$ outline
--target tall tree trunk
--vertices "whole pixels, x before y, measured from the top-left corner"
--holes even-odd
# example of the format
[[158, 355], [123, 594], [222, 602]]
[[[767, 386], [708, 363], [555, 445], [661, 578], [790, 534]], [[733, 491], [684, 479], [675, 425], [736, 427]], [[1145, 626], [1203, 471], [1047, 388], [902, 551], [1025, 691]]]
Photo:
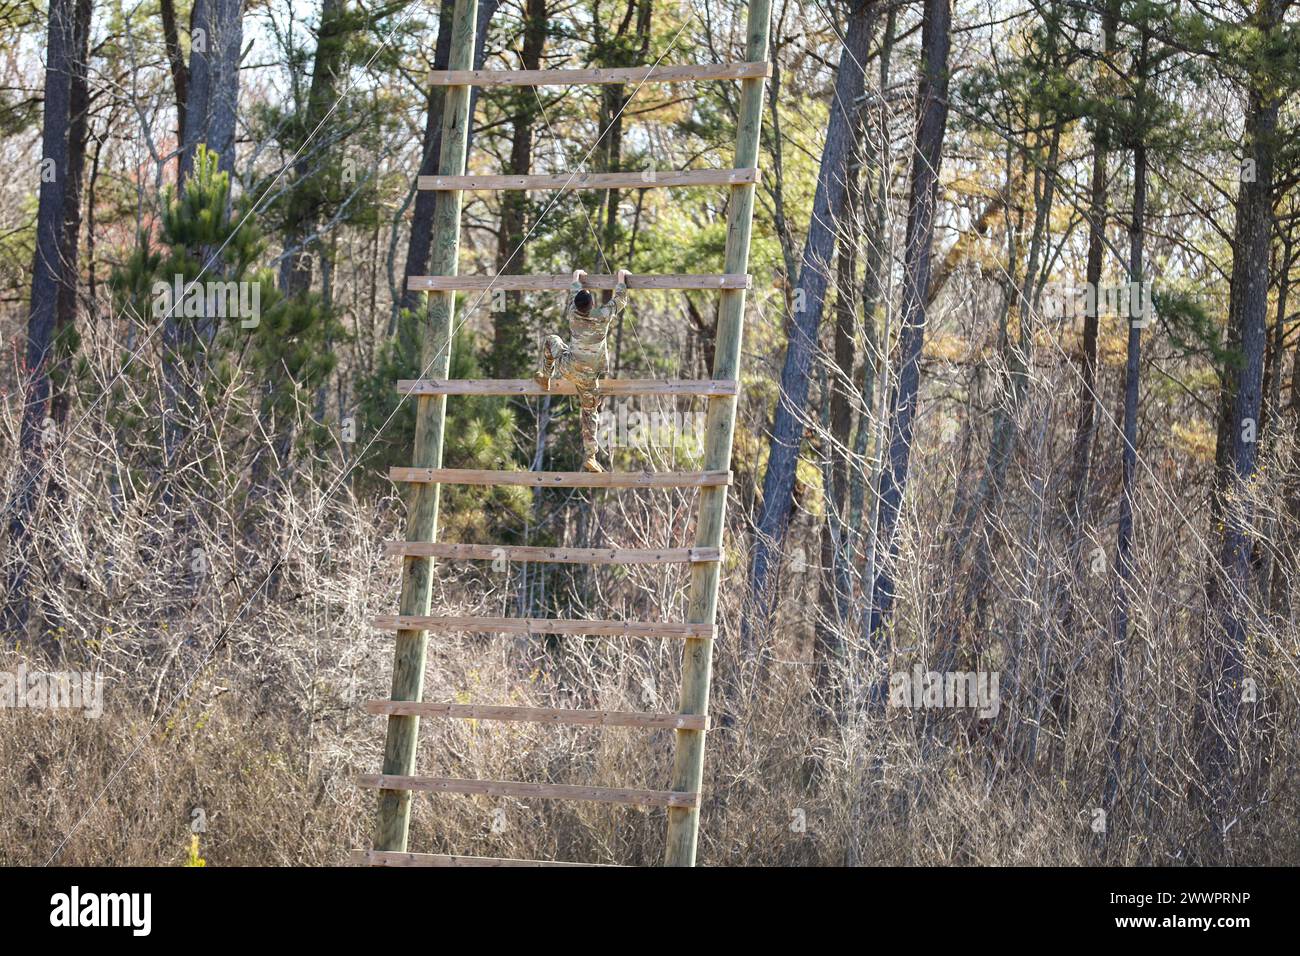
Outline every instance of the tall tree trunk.
[[64, 197], [63, 232], [61, 243], [62, 277], [58, 296], [54, 360], [56, 364], [52, 383], [51, 418], [61, 429], [67, 420], [70, 403], [69, 389], [75, 340], [79, 278], [79, 244], [82, 221], [82, 199], [89, 126], [88, 54], [93, 0], [75, 0], [74, 55], [70, 84], [67, 182]]
[[[1245, 155], [1254, 160], [1255, 179], [1240, 184], [1236, 205], [1229, 321], [1233, 341], [1238, 342], [1240, 363], [1231, 379], [1232, 391], [1224, 403], [1230, 410], [1224, 435], [1222, 529], [1218, 567], [1211, 576], [1208, 600], [1216, 618], [1210, 627], [1201, 675], [1198, 755], [1212, 826], [1221, 838], [1237, 799], [1239, 763], [1242, 759], [1240, 716], [1245, 663], [1246, 621], [1251, 599], [1252, 507], [1248, 496], [1258, 461], [1258, 428], [1262, 399], [1262, 380], [1267, 331], [1269, 253], [1273, 220], [1272, 198], [1279, 109], [1278, 93], [1266, 79], [1251, 84], [1245, 127]], [[1264, 31], [1274, 31], [1281, 16], [1272, 1], [1263, 0], [1255, 17]]]
[[[861, 294], [864, 320], [863, 363], [860, 397], [862, 409], [854, 438], [853, 458], [864, 466], [853, 470], [849, 493], [849, 532], [856, 540], [866, 532], [865, 581], [874, 580], [874, 572], [869, 566], [872, 561], [881, 443], [879, 436], [883, 406], [877, 396], [884, 397], [883, 384], [876, 381], [885, 366], [889, 347], [888, 334], [880, 336], [877, 317], [885, 285], [882, 278], [888, 235], [887, 207], [891, 169], [888, 159], [889, 112], [885, 92], [888, 88], [892, 50], [895, 39], [896, 10], [891, 8], [886, 18], [880, 50], [879, 77], [867, 146], [873, 173], [868, 179], [867, 204], [866, 260]], [[869, 443], [872, 447], [873, 464], [869, 473], [865, 464]], [[870, 506], [866, 502], [868, 484], [872, 494]]]
[[781, 64], [781, 53], [784, 45], [782, 31], [784, 12], [775, 29], [770, 56], [772, 73], [767, 92], [767, 99], [770, 121], [764, 128], [764, 135], [770, 157], [771, 175], [764, 177], [764, 183], [771, 196], [773, 226], [781, 247], [784, 272], [783, 288], [788, 308], [791, 296], [791, 290], [797, 274], [796, 245], [786, 212], [784, 160], [784, 135], [780, 109], [783, 79]]
[[[336, 150], [327, 146], [318, 149], [304, 143], [294, 169], [294, 182], [288, 198], [283, 232], [284, 256], [280, 263], [279, 288], [287, 296], [299, 295], [311, 289], [314, 250], [304, 248], [319, 222], [321, 208], [327, 188], [322, 179], [332, 168], [331, 159]], [[352, 29], [343, 0], [322, 0], [311, 84], [301, 130], [304, 140], [314, 132], [334, 107], [347, 42]], [[317, 158], [307, 159], [309, 153]]]
[[237, 106], [239, 87], [239, 66], [242, 49], [243, 0], [195, 0], [192, 17], [191, 52], [187, 90], [186, 113], [179, 177], [182, 182], [192, 171], [196, 148], [202, 143], [219, 156], [219, 169], [233, 175], [235, 155]]
[[[178, 194], [192, 173], [200, 144], [216, 155], [219, 169], [230, 174], [232, 185], [236, 136], [236, 115], [239, 87], [239, 67], [242, 39], [242, 0], [196, 0], [191, 15], [191, 50], [186, 106], [186, 118], [179, 169]], [[208, 344], [215, 326], [213, 320], [205, 318], [198, 323], [179, 314], [181, 309], [173, 307], [163, 321], [164, 405], [163, 472], [169, 475], [174, 471], [175, 455], [187, 436], [196, 404], [203, 360], [194, 356]], [[207, 279], [221, 274], [213, 249], [193, 250]], [[159, 500], [169, 509], [175, 493], [169, 478], [164, 478]], [[194, 282], [198, 275], [185, 278]]]
[[[1014, 278], [1019, 269], [1018, 228], [1008, 232], [1008, 270], [1004, 290], [1006, 308], [1000, 314], [999, 350], [1005, 372], [1004, 388], [994, 408], [991, 439], [981, 478], [972, 496], [958, 495], [956, 511], [964, 511], [954, 553], [960, 562], [970, 546], [975, 550], [962, 611], [967, 618], [973, 614], [972, 629], [976, 633], [984, 633], [983, 618], [998, 540], [996, 516], [1012, 461], [1021, 440], [1019, 418], [1029, 389], [1034, 327], [1039, 311], [1042, 280], [1048, 267], [1045, 249], [1048, 241], [1064, 119], [1049, 105], [1042, 112], [1043, 127], [1027, 137], [1021, 153], [1022, 169], [1014, 171], [1010, 150], [1007, 161], [1007, 179], [1004, 195], [987, 204], [989, 209], [1012, 201], [1012, 195], [1022, 181], [1031, 180], [1034, 200], [1032, 232], [1018, 290]], [[950, 626], [945, 636], [939, 666], [942, 671], [957, 653], [959, 628]], [[1048, 22], [1048, 48], [1055, 48], [1056, 24]], [[1020, 661], [1014, 655], [1006, 664], [1009, 674], [1017, 674]], [[954, 257], [948, 254], [939, 275], [945, 278]], [[1039, 98], [1045, 91], [1036, 81], [1029, 95]]]
[[[429, 265], [435, 209], [442, 192], [422, 190], [415, 194], [403, 276], [400, 282], [400, 292], [389, 323], [389, 335], [393, 335], [399, 310], [417, 311], [422, 307], [424, 295], [407, 289], [405, 277], [426, 274]], [[441, 144], [445, 86], [430, 86], [419, 176], [437, 174]], [[453, 4], [445, 3], [440, 8], [438, 37], [436, 41], [433, 70], [447, 70], [449, 61], [451, 41]], [[501, 0], [479, 0], [475, 38], [474, 69], [482, 69], [485, 58], [487, 27]], [[471, 117], [467, 149], [472, 146], [474, 127], [472, 120], [476, 107], [479, 90], [476, 86], [471, 92], [469, 109]]]
[[[1133, 147], [1134, 161], [1133, 211], [1129, 229], [1130, 250], [1129, 259], [1130, 305], [1123, 410], [1122, 486], [1117, 527], [1116, 559], [1114, 564], [1110, 687], [1111, 723], [1108, 735], [1109, 769], [1102, 800], [1102, 808], [1110, 814], [1119, 788], [1122, 768], [1122, 744], [1125, 719], [1126, 657], [1130, 626], [1133, 573], [1132, 543], [1137, 455], [1137, 436], [1141, 364], [1141, 329], [1145, 323], [1133, 314], [1136, 301], [1142, 301], [1144, 226], [1147, 185], [1147, 152], [1141, 138]], [[1145, 68], [1146, 37], [1138, 65], [1139, 72]]]
[[[633, 66], [643, 63], [649, 50], [652, 0], [628, 0], [624, 16], [617, 30], [612, 44], [600, 43], [613, 55], [601, 55], [601, 65], [610, 67]], [[601, 87], [600, 129], [605, 131], [601, 164], [604, 171], [621, 171], [623, 146], [623, 112], [630, 99], [623, 84], [610, 84]], [[621, 192], [617, 189], [606, 190], [601, 242], [603, 257], [618, 260], [616, 247], [619, 236], [619, 211]], [[629, 49], [625, 39], [635, 22], [632, 39], [636, 46]], [[624, 316], [620, 314], [616, 338], [622, 334]], [[601, 298], [607, 302], [613, 293], [606, 289]], [[610, 262], [604, 265], [612, 272], [619, 268]]]
[[75, 0], [51, 0], [49, 12], [39, 193], [25, 364], [28, 375], [20, 434], [19, 455], [20, 461], [9, 507], [9, 560], [4, 627], [7, 641], [24, 642], [30, 613], [30, 573], [32, 525], [39, 501], [44, 496], [48, 450], [44, 445], [51, 394], [50, 370], [60, 291], [65, 276], [61, 246], [65, 235], [66, 194], [69, 178], [69, 132], [71, 91], [77, 45]]
[[174, 0], [160, 0], [160, 10], [163, 28], [164, 41], [172, 77], [177, 114], [176, 134], [178, 151], [182, 144], [186, 125], [187, 88], [189, 75], [180, 44]]
[[829, 723], [842, 717], [847, 683], [844, 633], [849, 612], [851, 542], [848, 521], [849, 446], [853, 422], [854, 378], [859, 305], [857, 239], [862, 203], [863, 164], [860, 132], [864, 110], [858, 108], [853, 143], [845, 172], [846, 192], [837, 249], [834, 314], [833, 359], [828, 374], [822, 375], [823, 387], [825, 446], [823, 457], [823, 522], [821, 530], [821, 571], [818, 581], [821, 611], [815, 631], [813, 654], [814, 682], [823, 706], [822, 717]]
[[[1274, 376], [1268, 398], [1273, 426], [1270, 430], [1275, 446], [1283, 439], [1284, 429], [1290, 428], [1294, 438], [1300, 438], [1296, 430], [1300, 422], [1296, 415], [1300, 408], [1300, 361], [1293, 359], [1290, 411], [1284, 410], [1281, 401], [1281, 383], [1284, 365], [1284, 336], [1291, 282], [1290, 274], [1293, 262], [1294, 235], [1288, 231], [1284, 245], [1275, 319], [1274, 350], [1277, 354]], [[1297, 513], [1293, 510], [1297, 503], [1295, 493], [1300, 480], [1300, 441], [1291, 445], [1289, 466], [1285, 469], [1283, 483], [1283, 518], [1269, 522], [1277, 531], [1278, 545], [1276, 555], [1270, 550], [1266, 575], [1261, 575], [1262, 586], [1268, 589], [1270, 606], [1274, 613], [1282, 613], [1289, 578], [1294, 574], [1296, 565], [1294, 543]]]
[[775, 574], [792, 507], [796, 469], [805, 425], [811, 365], [816, 350], [838, 223], [843, 216], [846, 191], [845, 175], [864, 86], [864, 69], [877, 8], [872, 0], [858, 0], [852, 8], [839, 65], [808, 232], [805, 240], [798, 282], [793, 294], [788, 341], [762, 493], [762, 508], [756, 530], [751, 577], [752, 615], [745, 621], [744, 644], [746, 654], [754, 651], [753, 629], [767, 627], [773, 605]]
[[890, 404], [888, 465], [881, 476], [879, 516], [876, 532], [881, 561], [872, 585], [871, 632], [874, 638], [891, 611], [895, 595], [895, 563], [899, 546], [896, 531], [907, 481], [920, 379], [920, 364], [926, 324], [926, 294], [931, 278], [933, 233], [948, 109], [948, 65], [951, 19], [949, 0], [925, 0], [922, 31], [923, 69], [918, 88], [918, 123], [913, 159], [905, 246], [898, 363]]
[[[1097, 293], [1102, 282], [1109, 200], [1107, 184], [1109, 156], [1112, 132], [1101, 116], [1094, 118], [1088, 213], [1088, 240], [1085, 270], [1085, 285], [1095, 293], [1086, 299], [1078, 373], [1080, 379], [1077, 414], [1071, 452], [1067, 497], [1064, 507], [1064, 523], [1068, 533], [1066, 559], [1072, 574], [1073, 587], [1062, 589], [1060, 610], [1061, 634], [1073, 634], [1076, 618], [1076, 589], [1085, 576], [1083, 549], [1089, 511], [1088, 501], [1092, 477], [1092, 461], [1096, 439], [1098, 398], [1097, 385], [1100, 297]], [[1043, 716], [1050, 702], [1059, 725], [1064, 720], [1063, 712], [1056, 707], [1066, 699], [1059, 681], [1063, 679], [1048, 654], [1044, 658], [1044, 671], [1054, 674], [1054, 687], [1042, 686], [1037, 690], [1036, 712], [1041, 716], [1031, 734], [1029, 761], [1034, 759]], [[1114, 55], [1117, 29], [1118, 4], [1110, 0], [1102, 19], [1103, 49], [1107, 60]]]
[[[492, 304], [494, 315], [493, 370], [496, 378], [520, 378], [533, 363], [530, 334], [526, 325], [521, 292], [502, 293], [501, 309]], [[497, 255], [497, 274], [502, 275], [520, 275], [527, 273], [528, 257], [529, 201], [525, 191], [506, 191], [501, 194], [501, 211]], [[512, 130], [509, 173], [526, 176], [532, 169], [535, 123], [540, 110], [537, 88], [525, 87], [510, 92]], [[540, 68], [547, 37], [547, 0], [525, 0], [525, 15], [520, 62], [520, 69], [535, 70]]]
[[1293, 357], [1289, 414], [1291, 437], [1290, 461], [1284, 486], [1285, 527], [1279, 549], [1281, 558], [1277, 563], [1275, 572], [1273, 605], [1278, 608], [1284, 608], [1288, 589], [1293, 593], [1300, 585], [1296, 575], [1300, 573], [1300, 342], [1298, 342]]
[[[1010, 274], [1007, 280], [1007, 308], [1003, 313], [999, 347], [1007, 371], [1005, 399], [994, 408], [992, 434], [981, 480], [968, 502], [955, 554], [964, 555], [973, 534], [975, 552], [965, 606], [967, 612], [981, 613], [992, 573], [993, 551], [992, 525], [997, 504], [1003, 500], [1004, 484], [1019, 441], [1018, 417], [1029, 387], [1029, 360], [1033, 343], [1032, 326], [1040, 304], [1039, 288], [1054, 192], [1055, 172], [1058, 166], [1061, 125], [1052, 127], [1044, 168], [1051, 172], [1042, 175], [1036, 161], [1027, 157], [1026, 162], [1034, 166], [1034, 223], [1024, 272], [1017, 292]], [[1008, 169], [1007, 194], [1027, 174], [1027, 170], [1014, 177]], [[1010, 337], [1009, 320], [1015, 316], [1015, 341]], [[956, 651], [951, 638], [944, 652], [946, 657]], [[1017, 269], [1013, 258], [1011, 274]]]
[[[1089, 305], [1083, 318], [1079, 403], [1071, 456], [1070, 486], [1067, 516], [1072, 530], [1072, 548], [1076, 559], [1082, 537], [1096, 430], [1097, 398], [1096, 394], [1099, 328], [1100, 296], [1094, 294], [1086, 300]], [[1086, 287], [1096, 292], [1100, 287], [1103, 265], [1108, 198], [1107, 181], [1108, 133], [1099, 121], [1092, 138], [1093, 149], [1088, 220], [1089, 230], [1085, 276]], [[1112, 27], [1106, 34], [1109, 43], [1114, 31]]]
[[[405, 269], [389, 326], [389, 336], [394, 333], [397, 314], [400, 309], [417, 311], [423, 300], [422, 294], [407, 289], [405, 276], [424, 274], [427, 270], [432, 240], [432, 227], [438, 192], [422, 190], [416, 192], [413, 203]], [[427, 97], [425, 126], [422, 144], [422, 157], [418, 175], [433, 175], [437, 173], [440, 151], [445, 86], [431, 84]], [[439, 9], [438, 32], [434, 47], [433, 71], [446, 71], [449, 63], [454, 4], [442, 3]], [[476, 31], [476, 43], [482, 44], [482, 30]], [[482, 21], [480, 6], [479, 26]], [[470, 123], [470, 136], [474, 132]], [[476, 60], [475, 67], [481, 66]]]

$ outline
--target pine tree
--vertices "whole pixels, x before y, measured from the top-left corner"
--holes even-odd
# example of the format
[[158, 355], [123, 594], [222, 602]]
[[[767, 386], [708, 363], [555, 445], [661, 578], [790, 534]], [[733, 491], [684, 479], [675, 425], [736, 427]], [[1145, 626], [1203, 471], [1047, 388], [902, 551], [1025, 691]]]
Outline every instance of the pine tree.
[[[182, 442], [204, 407], [213, 407], [229, 389], [256, 381], [262, 394], [256, 405], [264, 429], [275, 436], [273, 452], [283, 465], [292, 455], [292, 442], [315, 389], [329, 378], [337, 359], [326, 343], [342, 340], [345, 330], [314, 293], [285, 297], [277, 290], [272, 271], [258, 266], [266, 251], [267, 241], [247, 210], [247, 199], [231, 205], [229, 174], [220, 170], [217, 155], [199, 146], [193, 171], [178, 195], [168, 190], [158, 228], [158, 249], [144, 233], [126, 263], [112, 272], [109, 283], [120, 306], [141, 319], [164, 322], [165, 364], [164, 455], [155, 468], [173, 467]], [[264, 490], [269, 479], [271, 450], [262, 448], [253, 457], [253, 487]]]

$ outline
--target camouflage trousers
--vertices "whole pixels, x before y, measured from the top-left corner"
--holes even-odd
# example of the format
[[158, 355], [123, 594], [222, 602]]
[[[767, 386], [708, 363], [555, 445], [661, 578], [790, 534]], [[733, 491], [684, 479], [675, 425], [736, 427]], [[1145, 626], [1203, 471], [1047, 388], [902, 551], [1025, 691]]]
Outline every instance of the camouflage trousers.
[[546, 379], [561, 378], [574, 384], [580, 408], [580, 423], [585, 459], [594, 459], [599, 449], [597, 438], [597, 414], [600, 400], [597, 391], [597, 371], [584, 363], [575, 362], [570, 346], [557, 335], [548, 335], [544, 341], [539, 376]]

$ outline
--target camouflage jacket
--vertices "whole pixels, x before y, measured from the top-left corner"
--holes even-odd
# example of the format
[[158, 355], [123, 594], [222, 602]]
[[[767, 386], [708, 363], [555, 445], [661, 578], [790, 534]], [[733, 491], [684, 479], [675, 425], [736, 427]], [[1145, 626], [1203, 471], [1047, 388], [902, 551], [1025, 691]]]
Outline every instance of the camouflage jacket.
[[570, 330], [570, 354], [573, 365], [583, 371], [605, 374], [608, 365], [607, 338], [612, 322], [626, 304], [626, 284], [617, 284], [609, 302], [598, 308], [593, 308], [589, 315], [583, 317], [574, 307], [574, 295], [583, 288], [581, 282], [575, 282], [571, 284], [566, 310], [566, 316]]

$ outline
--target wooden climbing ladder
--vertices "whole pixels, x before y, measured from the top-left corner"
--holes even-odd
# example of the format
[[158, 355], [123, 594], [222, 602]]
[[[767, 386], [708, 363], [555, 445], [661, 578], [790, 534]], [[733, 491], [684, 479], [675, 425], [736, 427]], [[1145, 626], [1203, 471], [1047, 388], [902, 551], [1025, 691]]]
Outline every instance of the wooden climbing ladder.
[[[379, 617], [376, 628], [396, 632], [391, 700], [367, 702], [366, 711], [388, 718], [382, 773], [362, 776], [360, 785], [380, 791], [374, 849], [354, 851], [356, 863], [392, 866], [467, 866], [583, 865], [406, 852], [411, 800], [415, 791], [563, 799], [666, 807], [668, 820], [665, 865], [690, 866], [695, 863], [722, 540], [737, 396], [749, 249], [768, 52], [770, 0], [749, 0], [745, 61], [727, 64], [564, 70], [508, 71], [472, 70], [478, 0], [456, 0], [449, 70], [434, 74], [433, 83], [446, 87], [438, 176], [420, 176], [418, 187], [446, 192], [435, 213], [430, 276], [408, 277], [408, 288], [429, 292], [423, 363], [433, 378], [398, 382], [398, 391], [418, 402], [412, 466], [391, 469], [391, 479], [409, 484], [407, 540], [385, 544], [388, 552], [404, 562], [398, 615]], [[647, 187], [720, 186], [730, 189], [724, 274], [633, 276], [629, 289], [717, 289], [720, 296], [713, 375], [709, 380], [607, 380], [600, 383], [606, 395], [691, 395], [708, 399], [702, 472], [534, 472], [461, 470], [442, 468], [447, 395], [537, 395], [543, 392], [532, 380], [448, 380], [455, 294], [463, 290], [563, 290], [568, 276], [458, 276], [462, 192], [474, 190]], [[517, 86], [738, 80], [741, 88], [734, 168], [666, 172], [507, 176], [465, 175], [471, 86]], [[630, 636], [682, 641], [682, 682], [678, 712], [665, 714], [439, 703], [422, 700], [429, 631]], [[435, 543], [440, 485], [456, 483], [545, 487], [698, 488], [699, 505], [695, 547], [656, 549], [507, 547]], [[663, 791], [421, 776], [415, 770], [420, 717], [673, 729], [677, 739], [671, 786]], [[597, 564], [689, 563], [690, 585], [686, 619], [683, 623], [443, 616], [430, 615], [433, 560], [489, 560], [502, 554], [519, 560]], [[612, 288], [612, 276], [589, 276], [588, 288]]]

